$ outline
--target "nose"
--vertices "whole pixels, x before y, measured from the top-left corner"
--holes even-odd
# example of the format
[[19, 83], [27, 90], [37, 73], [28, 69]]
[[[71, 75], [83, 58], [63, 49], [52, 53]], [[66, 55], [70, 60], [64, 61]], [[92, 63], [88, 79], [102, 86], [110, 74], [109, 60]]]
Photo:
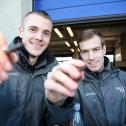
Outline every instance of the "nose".
[[94, 53], [91, 51], [89, 51], [89, 59], [92, 60], [94, 59]]
[[42, 40], [42, 33], [40, 32], [39, 31], [36, 35], [36, 39], [38, 40]]

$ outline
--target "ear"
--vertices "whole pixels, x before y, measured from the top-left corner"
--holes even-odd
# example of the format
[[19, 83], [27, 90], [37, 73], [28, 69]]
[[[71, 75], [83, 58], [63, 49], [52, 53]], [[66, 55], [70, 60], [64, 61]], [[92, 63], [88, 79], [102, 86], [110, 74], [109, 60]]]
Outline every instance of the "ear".
[[19, 35], [21, 39], [23, 36], [24, 29], [22, 25], [20, 28], [19, 26]]
[[103, 46], [103, 52], [105, 56], [106, 53], [106, 45]]

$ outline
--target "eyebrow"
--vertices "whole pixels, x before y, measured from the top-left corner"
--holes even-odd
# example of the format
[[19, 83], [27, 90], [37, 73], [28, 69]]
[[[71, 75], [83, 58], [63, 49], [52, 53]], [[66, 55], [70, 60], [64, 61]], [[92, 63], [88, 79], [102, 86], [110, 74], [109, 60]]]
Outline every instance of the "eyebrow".
[[29, 28], [37, 28], [39, 27], [33, 26], [29, 26]]
[[[37, 28], [39, 27], [33, 26], [29, 26], [29, 28]], [[52, 32], [46, 29], [44, 31], [51, 33]]]
[[[98, 46], [98, 47], [91, 48], [91, 50], [96, 49], [103, 48], [101, 47]], [[85, 51], [90, 49], [80, 49], [80, 51]]]

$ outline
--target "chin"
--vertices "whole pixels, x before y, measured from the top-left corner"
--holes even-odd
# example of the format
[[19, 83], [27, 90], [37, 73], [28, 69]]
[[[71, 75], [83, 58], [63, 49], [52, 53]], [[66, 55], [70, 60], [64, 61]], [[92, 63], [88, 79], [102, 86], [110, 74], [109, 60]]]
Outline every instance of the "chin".
[[99, 69], [95, 68], [89, 68], [90, 71], [95, 72], [99, 71]]
[[31, 53], [30, 55], [33, 57], [37, 57], [41, 55], [43, 53], [39, 54], [41, 53], [37, 54]]
[[44, 52], [43, 51], [39, 52], [34, 52], [30, 54], [33, 55], [35, 57], [41, 56], [40, 55]]

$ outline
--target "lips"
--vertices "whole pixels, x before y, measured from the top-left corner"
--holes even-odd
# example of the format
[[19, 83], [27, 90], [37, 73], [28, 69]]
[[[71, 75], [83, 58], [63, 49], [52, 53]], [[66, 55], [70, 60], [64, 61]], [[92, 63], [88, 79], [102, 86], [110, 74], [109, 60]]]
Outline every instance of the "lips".
[[31, 44], [33, 48], [41, 48], [43, 45], [39, 43], [34, 43], [32, 42]]
[[89, 63], [88, 64], [92, 67], [96, 67], [98, 62], [91, 62]]
[[88, 63], [91, 65], [96, 65], [98, 63], [95, 62], [91, 63], [93, 62]]

